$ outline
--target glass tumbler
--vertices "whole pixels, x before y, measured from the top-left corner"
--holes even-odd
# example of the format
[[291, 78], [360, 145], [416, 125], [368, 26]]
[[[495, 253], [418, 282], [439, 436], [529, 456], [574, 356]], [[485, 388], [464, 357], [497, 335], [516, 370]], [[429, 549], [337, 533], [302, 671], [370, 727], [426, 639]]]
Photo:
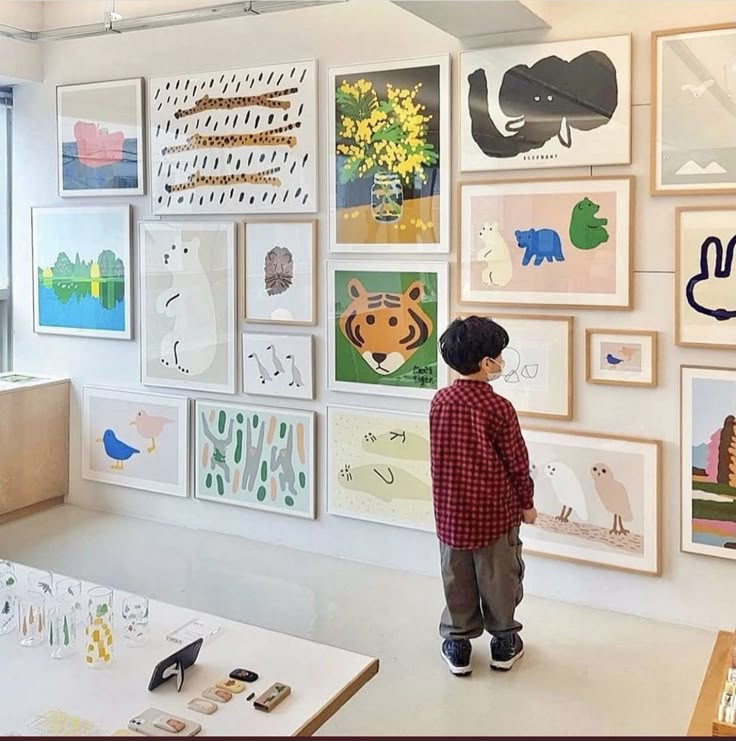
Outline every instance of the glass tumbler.
[[46, 638], [45, 625], [46, 600], [43, 595], [37, 592], [28, 592], [28, 594], [18, 599], [18, 626], [21, 638], [20, 645], [27, 647], [33, 647], [43, 644]]
[[139, 647], [145, 645], [148, 639], [149, 633], [148, 619], [149, 617], [149, 602], [147, 597], [135, 595], [125, 597], [122, 603], [122, 615], [124, 627], [124, 639], [127, 646], [132, 647]]
[[12, 632], [16, 627], [16, 623], [17, 581], [14, 566], [10, 561], [0, 560], [0, 636]]
[[113, 654], [113, 591], [106, 587], [93, 587], [87, 591], [87, 619], [85, 629], [85, 663], [91, 668], [99, 668], [107, 666], [111, 663]]
[[80, 580], [65, 577], [57, 579], [54, 585], [54, 596], [57, 604], [69, 606], [73, 608], [75, 615], [75, 621], [77, 628], [81, 631], [83, 627], [82, 594], [82, 588]]
[[49, 610], [48, 615], [48, 623], [50, 654], [53, 659], [63, 659], [73, 654], [75, 649], [77, 628], [78, 612], [73, 604], [62, 602]]

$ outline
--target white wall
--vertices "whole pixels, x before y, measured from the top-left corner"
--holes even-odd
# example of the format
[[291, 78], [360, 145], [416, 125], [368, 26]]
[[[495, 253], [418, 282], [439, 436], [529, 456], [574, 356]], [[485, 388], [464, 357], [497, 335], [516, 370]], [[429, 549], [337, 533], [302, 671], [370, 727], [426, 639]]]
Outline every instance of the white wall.
[[[186, 72], [317, 57], [321, 65], [320, 101], [321, 165], [320, 261], [326, 260], [328, 219], [324, 207], [328, 199], [325, 67], [332, 65], [457, 51], [459, 42], [392, 6], [373, 1], [117, 36], [47, 45], [45, 84], [19, 88], [16, 99], [14, 304], [16, 369], [69, 374], [73, 379], [71, 502], [193, 527], [200, 527], [404, 569], [437, 573], [436, 540], [428, 534], [332, 517], [325, 513], [325, 470], [320, 465], [320, 519], [312, 522], [192, 500], [184, 501], [85, 482], [80, 479], [80, 391], [83, 384], [138, 386], [138, 343], [33, 335], [29, 207], [56, 204], [54, 86], [59, 83]], [[574, 38], [634, 31], [634, 163], [631, 167], [601, 168], [599, 172], [636, 174], [636, 307], [631, 313], [577, 311], [575, 335], [575, 422], [557, 427], [635, 435], [664, 440], [663, 533], [663, 577], [653, 578], [529, 557], [527, 590], [532, 593], [691, 624], [732, 628], [736, 614], [733, 588], [736, 566], [731, 562], [679, 553], [678, 476], [678, 376], [680, 363], [733, 364], [733, 353], [687, 351], [673, 347], [674, 205], [729, 202], [726, 198], [653, 198], [648, 197], [649, 84], [649, 30], [728, 20], [736, 17], [736, 2], [581, 1], [535, 0], [528, 4], [555, 27], [546, 38]], [[661, 331], [660, 386], [654, 390], [621, 390], [584, 384], [582, 345], [586, 325], [654, 329]], [[326, 363], [325, 308], [321, 301], [317, 340], [318, 402], [311, 407], [322, 411], [326, 402], [423, 411], [425, 404], [325, 392]], [[136, 219], [148, 214], [148, 198], [134, 199]], [[325, 453], [325, 418], [319, 417], [320, 461]], [[586, 169], [543, 173], [547, 176], [588, 173]]]

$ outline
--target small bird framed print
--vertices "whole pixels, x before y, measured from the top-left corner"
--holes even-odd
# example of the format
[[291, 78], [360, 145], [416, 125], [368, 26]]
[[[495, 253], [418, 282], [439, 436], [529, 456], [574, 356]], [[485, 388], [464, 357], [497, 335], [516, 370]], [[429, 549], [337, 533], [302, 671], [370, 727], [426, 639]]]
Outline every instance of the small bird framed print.
[[124, 390], [93, 387], [83, 387], [82, 473], [84, 479], [104, 483], [183, 497], [187, 497], [189, 461], [188, 453], [189, 425], [188, 401], [186, 397], [150, 394]]
[[657, 333], [653, 331], [639, 331], [604, 329], [586, 329], [586, 381], [593, 384], [622, 385], [652, 387], [657, 386]]

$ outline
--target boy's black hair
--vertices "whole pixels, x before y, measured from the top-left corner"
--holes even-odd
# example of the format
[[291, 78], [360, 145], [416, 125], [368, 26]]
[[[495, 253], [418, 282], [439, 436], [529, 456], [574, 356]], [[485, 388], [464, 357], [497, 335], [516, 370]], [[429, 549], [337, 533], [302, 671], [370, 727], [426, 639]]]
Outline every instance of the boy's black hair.
[[458, 373], [464, 376], [469, 376], [479, 371], [481, 362], [486, 356], [495, 360], [509, 344], [509, 335], [503, 327], [488, 317], [470, 316], [464, 319], [457, 319], [452, 322], [440, 338], [440, 350], [445, 363]]

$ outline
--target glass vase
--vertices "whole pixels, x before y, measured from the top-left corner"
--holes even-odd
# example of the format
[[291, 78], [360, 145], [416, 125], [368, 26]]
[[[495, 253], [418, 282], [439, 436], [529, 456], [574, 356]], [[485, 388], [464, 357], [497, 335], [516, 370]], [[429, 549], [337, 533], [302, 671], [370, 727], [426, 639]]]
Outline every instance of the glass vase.
[[74, 653], [76, 644], [77, 620], [77, 610], [73, 604], [62, 602], [48, 612], [48, 623], [50, 654], [53, 659], [61, 659], [66, 658]]
[[122, 604], [123, 632], [125, 644], [129, 647], [141, 647], [147, 643], [149, 632], [148, 622], [149, 614], [149, 602], [146, 597], [134, 595], [130, 595], [124, 599]]
[[17, 579], [15, 572], [14, 566], [10, 561], [0, 560], [0, 636], [11, 632], [16, 628]]
[[403, 213], [404, 197], [403, 188], [400, 178], [397, 174], [386, 171], [378, 171], [374, 176], [371, 191], [371, 213], [374, 220], [379, 223], [392, 223], [400, 220]]
[[87, 591], [87, 603], [88, 611], [85, 629], [85, 663], [91, 668], [99, 668], [107, 666], [111, 663], [113, 655], [113, 593], [111, 589], [104, 587], [93, 587]]

